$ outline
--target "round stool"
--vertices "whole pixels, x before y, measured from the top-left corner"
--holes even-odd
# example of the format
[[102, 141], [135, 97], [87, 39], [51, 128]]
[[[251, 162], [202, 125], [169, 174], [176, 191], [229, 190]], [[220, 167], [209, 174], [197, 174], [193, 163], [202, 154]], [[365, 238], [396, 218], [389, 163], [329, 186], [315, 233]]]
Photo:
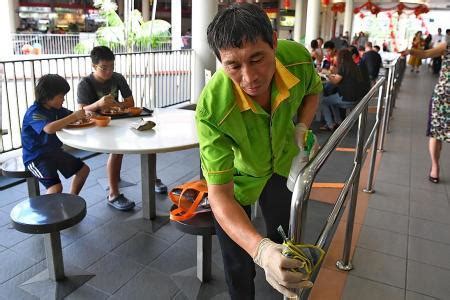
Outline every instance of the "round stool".
[[31, 197], [40, 196], [39, 187], [39, 183], [36, 177], [34, 177], [30, 171], [26, 169], [23, 163], [21, 155], [7, 160], [1, 164], [2, 175], [6, 177], [17, 178], [22, 178], [26, 179], [28, 192], [28, 196]]
[[70, 194], [49, 194], [30, 198], [19, 203], [12, 210], [10, 215], [13, 226], [16, 230], [26, 233], [37, 234], [45, 234], [44, 241], [48, 270], [50, 279], [59, 281], [65, 278], [60, 236], [60, 231], [73, 226], [80, 222], [86, 215], [86, 204], [84, 198]]
[[[211, 278], [212, 250], [212, 237], [215, 233], [214, 218], [211, 212], [204, 212], [197, 214], [193, 217], [184, 221], [176, 221], [172, 220], [170, 221], [173, 226], [182, 232], [197, 236], [197, 278], [202, 282], [208, 282]], [[170, 210], [177, 208], [174, 204]]]

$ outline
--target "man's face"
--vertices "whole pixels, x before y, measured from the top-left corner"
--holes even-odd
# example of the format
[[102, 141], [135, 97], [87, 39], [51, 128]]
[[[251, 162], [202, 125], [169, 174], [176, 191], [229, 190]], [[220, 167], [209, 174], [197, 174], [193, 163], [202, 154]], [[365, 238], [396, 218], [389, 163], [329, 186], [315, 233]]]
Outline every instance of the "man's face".
[[274, 48], [272, 48], [259, 37], [255, 43], [244, 41], [241, 48], [220, 49], [219, 51], [221, 60], [226, 73], [233, 81], [241, 87], [244, 92], [256, 100], [265, 101], [270, 94], [270, 87], [273, 76], [275, 72], [275, 60], [276, 38], [276, 33], [274, 33]]
[[100, 60], [98, 64], [94, 65], [93, 64], [95, 78], [96, 77], [101, 79], [104, 81], [109, 80], [112, 76], [114, 69], [114, 61], [112, 61]]

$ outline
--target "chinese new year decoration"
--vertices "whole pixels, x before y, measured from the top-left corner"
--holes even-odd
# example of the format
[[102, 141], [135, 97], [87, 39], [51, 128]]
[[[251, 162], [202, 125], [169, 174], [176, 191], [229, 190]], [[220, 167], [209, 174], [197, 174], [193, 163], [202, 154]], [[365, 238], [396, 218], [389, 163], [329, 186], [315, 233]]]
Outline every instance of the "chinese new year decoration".
[[[363, 11], [367, 11], [373, 14], [377, 15], [381, 12], [397, 12], [398, 16], [404, 13], [415, 14], [417, 18], [422, 14], [429, 12], [429, 8], [424, 4], [420, 4], [415, 6], [410, 6], [405, 4], [401, 2], [393, 6], [389, 7], [381, 7], [368, 0], [367, 2], [353, 9], [354, 14], [359, 14], [360, 18], [364, 18], [364, 14]], [[331, 11], [335, 13], [343, 13], [345, 10], [345, 2], [340, 2], [338, 3], [334, 3], [331, 7]], [[328, 0], [322, 0], [322, 4], [327, 7], [331, 2]]]

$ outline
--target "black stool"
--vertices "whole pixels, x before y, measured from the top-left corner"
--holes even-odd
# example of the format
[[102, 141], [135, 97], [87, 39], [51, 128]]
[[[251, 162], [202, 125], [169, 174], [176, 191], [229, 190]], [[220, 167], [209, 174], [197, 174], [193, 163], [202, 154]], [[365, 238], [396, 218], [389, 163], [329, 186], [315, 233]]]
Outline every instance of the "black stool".
[[[183, 221], [177, 221], [171, 220], [171, 224], [180, 231], [185, 233], [197, 236], [197, 278], [202, 282], [208, 282], [211, 278], [212, 250], [212, 237], [215, 233], [215, 230], [212, 212], [202, 212], [187, 220]], [[177, 207], [172, 205], [171, 210], [175, 209]]]
[[30, 171], [26, 169], [23, 163], [21, 156], [13, 158], [9, 159], [2, 163], [1, 167], [2, 175], [6, 177], [18, 178], [22, 178], [26, 179], [28, 192], [28, 196], [31, 197], [40, 196], [39, 185], [38, 179], [34, 177]]
[[60, 236], [60, 231], [78, 224], [86, 216], [86, 204], [83, 198], [69, 194], [50, 194], [27, 199], [21, 202], [14, 207], [10, 215], [12, 222], [14, 228], [21, 232], [35, 234], [45, 234], [44, 239], [48, 270], [50, 279], [58, 281], [65, 278]]

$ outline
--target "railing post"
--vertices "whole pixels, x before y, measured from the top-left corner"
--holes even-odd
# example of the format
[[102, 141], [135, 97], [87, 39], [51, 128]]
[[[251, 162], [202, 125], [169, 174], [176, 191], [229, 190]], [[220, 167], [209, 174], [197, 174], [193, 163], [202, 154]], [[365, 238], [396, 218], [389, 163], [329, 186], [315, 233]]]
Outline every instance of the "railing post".
[[390, 93], [391, 75], [392, 77], [391, 71], [391, 67], [389, 67], [388, 74], [388, 78], [386, 82], [385, 100], [383, 108], [383, 118], [382, 122], [381, 139], [380, 145], [378, 150], [381, 152], [385, 151], [384, 150], [384, 144], [385, 136], [387, 132], [387, 128], [389, 120], [390, 106], [390, 100], [389, 102], [390, 97]]
[[379, 90], [377, 105], [376, 122], [376, 127], [375, 132], [372, 143], [371, 152], [371, 157], [369, 170], [369, 174], [367, 182], [367, 186], [363, 191], [367, 193], [374, 193], [373, 186], [372, 188], [376, 156], [378, 143], [380, 124], [381, 115], [382, 97], [382, 85], [380, 85]]
[[367, 106], [361, 113], [359, 117], [357, 139], [357, 144], [354, 161], [355, 167], [355, 179], [352, 186], [351, 197], [350, 205], [348, 214], [347, 223], [344, 246], [343, 256], [342, 260], [338, 260], [336, 263], [337, 268], [344, 271], [348, 271], [353, 269], [350, 259], [351, 246], [354, 224], [359, 187], [359, 183], [360, 173], [363, 155], [364, 143], [364, 139], [366, 123], [367, 113]]

